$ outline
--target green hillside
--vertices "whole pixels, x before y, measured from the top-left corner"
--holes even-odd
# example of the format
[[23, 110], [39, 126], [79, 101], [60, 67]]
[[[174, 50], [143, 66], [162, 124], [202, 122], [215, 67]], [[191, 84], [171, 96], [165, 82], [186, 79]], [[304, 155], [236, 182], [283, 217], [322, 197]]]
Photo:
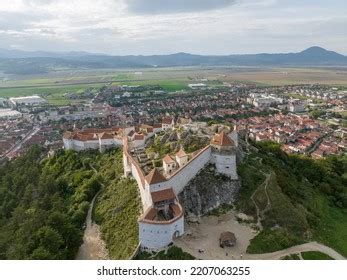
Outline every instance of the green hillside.
[[255, 205], [251, 198], [252, 197], [259, 209], [261, 222], [263, 229], [252, 241], [248, 249], [248, 253], [262, 253], [275, 251], [312, 240], [320, 242], [335, 249], [345, 256], [347, 255], [347, 245], [345, 241], [347, 234], [347, 156], [326, 158], [321, 160], [314, 160], [305, 156], [288, 155], [281, 151], [277, 144], [267, 142], [255, 144], [257, 150], [248, 153], [244, 162], [239, 168], [239, 173], [242, 179], [242, 185], [240, 197], [237, 204], [239, 209], [257, 218], [257, 213]]
[[102, 162], [115, 160], [115, 152], [101, 154], [97, 152], [85, 152], [81, 153], [61, 151], [55, 156], [49, 159], [43, 158], [44, 152], [42, 148], [34, 146], [27, 154], [15, 160], [0, 166], [0, 259], [74, 259], [78, 249], [82, 242], [83, 229], [90, 202], [100, 188], [102, 183], [107, 184], [106, 179], [100, 176], [98, 170]]

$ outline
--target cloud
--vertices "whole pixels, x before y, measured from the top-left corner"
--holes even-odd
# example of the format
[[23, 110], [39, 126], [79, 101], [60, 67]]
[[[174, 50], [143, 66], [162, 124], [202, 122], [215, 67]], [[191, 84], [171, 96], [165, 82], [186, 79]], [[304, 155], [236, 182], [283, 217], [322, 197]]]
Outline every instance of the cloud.
[[179, 52], [187, 52], [205, 54], [218, 54], [297, 51], [312, 45], [321, 45], [347, 54], [346, 38], [347, 34], [346, 24], [347, 20], [346, 11], [347, 1], [337, 0], [293, 1], [267, 0], [0, 0], [0, 37], [1, 47], [20, 46], [24, 49], [31, 50], [41, 49], [51, 51], [60, 50], [83, 50], [98, 53], [102, 52], [116, 54], [161, 54]]
[[21, 12], [1, 12], [0, 21], [0, 30], [6, 31], [11, 30], [16, 31], [20, 31], [30, 27], [35, 23], [47, 18], [47, 16], [45, 15], [37, 14], [33, 13], [29, 14]]
[[162, 14], [177, 13], [198, 12], [218, 9], [227, 7], [236, 3], [236, 0], [127, 0], [126, 3], [129, 11], [136, 14]]
[[33, 5], [45, 5], [50, 4], [55, 1], [53, 0], [26, 0], [22, 1], [26, 4]]

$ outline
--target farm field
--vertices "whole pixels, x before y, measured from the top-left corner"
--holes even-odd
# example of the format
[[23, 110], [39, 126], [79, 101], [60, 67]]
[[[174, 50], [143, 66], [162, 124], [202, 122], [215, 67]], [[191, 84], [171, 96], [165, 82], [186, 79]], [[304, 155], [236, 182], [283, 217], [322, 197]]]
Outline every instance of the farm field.
[[307, 84], [316, 83], [342, 86], [347, 88], [347, 69], [343, 68], [336, 69], [330, 68], [314, 68], [310, 69], [298, 68], [265, 68], [243, 67], [210, 67], [206, 68], [192, 67], [182, 67], [180, 68], [140, 69], [134, 69], [116, 70], [112, 69], [104, 70], [67, 70], [51, 72], [43, 75], [0, 76], [0, 97], [28, 96], [36, 94], [41, 95], [48, 99], [51, 104], [58, 105], [65, 105], [70, 102], [63, 95], [67, 92], [71, 92], [78, 93], [88, 88], [99, 88], [105, 85], [111, 84], [116, 85], [158, 85], [167, 91], [174, 91], [187, 89], [189, 83], [205, 83], [216, 86], [221, 85], [225, 82], [229, 83], [236, 82], [253, 83], [260, 86], [275, 86], [291, 84]]
[[295, 84], [316, 84], [314, 83], [330, 85], [347, 86], [347, 69], [317, 68], [308, 69], [300, 68], [278, 68], [276, 69], [267, 69], [256, 71], [250, 71], [231, 73], [225, 77], [224, 81], [246, 81], [271, 86], [277, 86]]
[[80, 84], [82, 85], [66, 86], [43, 86], [45, 87], [40, 86], [20, 87], [0, 88], [0, 97], [7, 97], [7, 98], [19, 96], [23, 96], [38, 95], [42, 96], [47, 99], [50, 104], [58, 106], [68, 105], [71, 102], [63, 96], [66, 92], [70, 92], [79, 93], [89, 88], [93, 88], [97, 89], [103, 86], [103, 84], [84, 84], [86, 85]]

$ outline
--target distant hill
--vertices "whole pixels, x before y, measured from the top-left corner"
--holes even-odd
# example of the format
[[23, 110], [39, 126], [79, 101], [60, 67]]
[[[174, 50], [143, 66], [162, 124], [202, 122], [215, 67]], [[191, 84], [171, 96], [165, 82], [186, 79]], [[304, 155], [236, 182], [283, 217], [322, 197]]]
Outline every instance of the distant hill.
[[0, 70], [10, 74], [26, 74], [47, 72], [59, 67], [79, 69], [127, 68], [175, 67], [184, 66], [347, 66], [347, 56], [342, 55], [319, 47], [312, 47], [298, 53], [272, 54], [263, 53], [259, 54], [235, 55], [225, 55], [221, 56], [213, 55], [197, 55], [185, 53], [179, 53], [167, 55], [133, 56], [135, 55], [123, 56], [113, 56], [102, 54], [94, 54], [83, 52], [55, 53], [36, 51], [38, 52], [28, 52], [16, 50], [8, 50], [0, 49]]

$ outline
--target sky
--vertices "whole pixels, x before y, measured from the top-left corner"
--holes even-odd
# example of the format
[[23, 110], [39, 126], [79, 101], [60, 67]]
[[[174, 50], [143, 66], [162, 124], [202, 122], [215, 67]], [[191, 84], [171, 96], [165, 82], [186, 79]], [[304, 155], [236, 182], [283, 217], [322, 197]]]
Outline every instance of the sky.
[[0, 0], [0, 48], [26, 50], [30, 51], [39, 50], [59, 52], [72, 51], [84, 51], [117, 55], [137, 54], [167, 54], [181, 52], [200, 54], [221, 54], [271, 53], [296, 52], [312, 46], [320, 46], [347, 55], [347, 0], [341, 0], [144, 0]]

